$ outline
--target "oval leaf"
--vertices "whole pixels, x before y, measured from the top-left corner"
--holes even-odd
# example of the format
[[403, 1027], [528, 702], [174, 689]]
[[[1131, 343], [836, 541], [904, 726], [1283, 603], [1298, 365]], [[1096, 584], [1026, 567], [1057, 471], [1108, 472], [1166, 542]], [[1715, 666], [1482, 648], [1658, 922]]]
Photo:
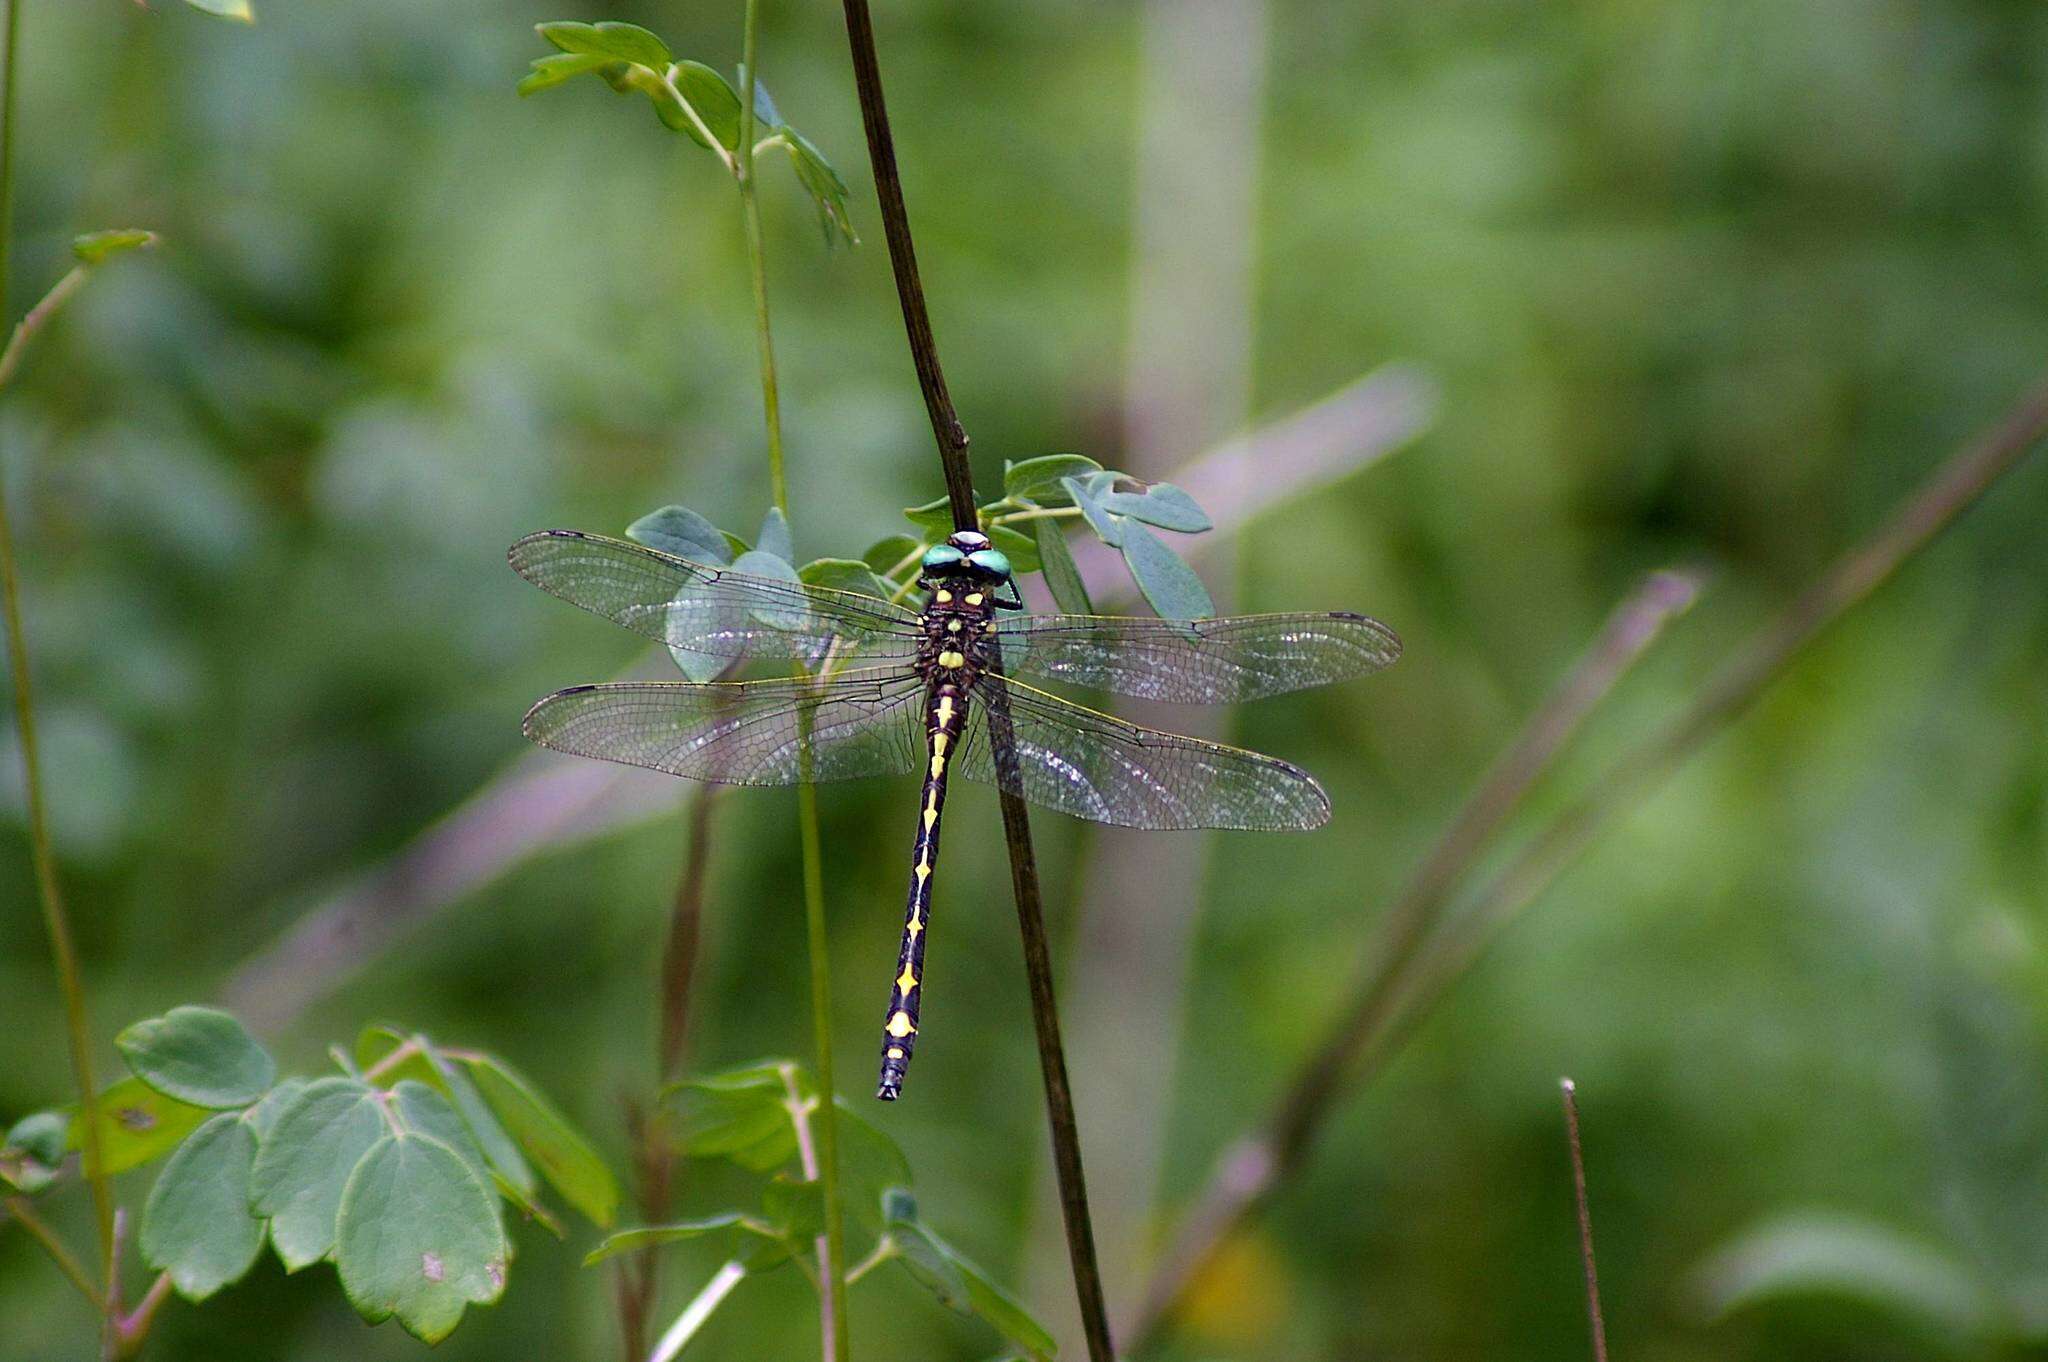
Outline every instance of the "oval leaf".
[[197, 1106], [212, 1109], [235, 1109], [255, 1103], [270, 1087], [276, 1075], [275, 1063], [231, 1014], [212, 1008], [181, 1006], [160, 1017], [133, 1024], [117, 1036], [115, 1043], [135, 1075], [161, 1094]]
[[1104, 542], [1114, 547], [1120, 547], [1122, 543], [1122, 524], [1110, 514], [1086, 483], [1076, 477], [1068, 476], [1060, 479], [1060, 485], [1080, 510], [1089, 525]]
[[1154, 483], [1141, 493], [1110, 492], [1100, 498], [1102, 505], [1108, 510], [1157, 527], [1183, 533], [1198, 533], [1210, 530], [1214, 523], [1189, 494], [1172, 484]]
[[1077, 614], [1095, 613], [1061, 523], [1048, 517], [1033, 521], [1041, 568], [1046, 583], [1061, 611]]
[[1049, 492], [1063, 491], [1062, 482], [1067, 477], [1081, 478], [1102, 471], [1102, 466], [1095, 460], [1078, 454], [1063, 453], [1032, 457], [1015, 463], [1006, 463], [1004, 477], [1005, 496], [1038, 498]]
[[609, 21], [594, 24], [559, 20], [536, 25], [536, 32], [566, 53], [597, 56], [605, 59], [635, 63], [658, 71], [666, 67], [672, 58], [664, 42], [649, 30], [628, 23]]
[[756, 551], [773, 555], [789, 565], [795, 566], [795, 554], [792, 532], [787, 518], [779, 507], [771, 507], [764, 516], [755, 545]]
[[335, 1257], [345, 1294], [360, 1314], [373, 1323], [395, 1316], [408, 1332], [428, 1343], [438, 1342], [456, 1327], [467, 1305], [495, 1302], [505, 1286], [507, 1247], [495, 1200], [462, 1157], [436, 1139], [409, 1133], [381, 1136], [350, 1173], [339, 1208]]
[[328, 1257], [335, 1247], [337, 1215], [349, 1174], [368, 1150], [389, 1132], [373, 1089], [358, 1080], [332, 1077], [314, 1081], [281, 1111], [257, 1155], [251, 1185], [251, 1207], [269, 1220], [271, 1240], [288, 1273]]
[[933, 1292], [941, 1302], [958, 1311], [982, 1319], [1034, 1359], [1049, 1359], [1058, 1351], [1055, 1339], [1025, 1308], [994, 1283], [990, 1276], [917, 1220], [915, 1200], [899, 1190], [886, 1199], [892, 1217], [889, 1228], [900, 1250], [899, 1259], [911, 1275]]
[[207, 1121], [177, 1150], [158, 1177], [145, 1206], [139, 1242], [143, 1258], [150, 1267], [168, 1273], [176, 1290], [189, 1300], [200, 1301], [244, 1275], [253, 1264], [263, 1242], [263, 1225], [249, 1210], [251, 1170], [258, 1151], [255, 1133], [239, 1114], [225, 1112]]
[[522, 1076], [493, 1055], [463, 1055], [461, 1061], [485, 1101], [526, 1155], [564, 1199], [601, 1228], [612, 1224], [620, 1195], [615, 1177], [581, 1134]]
[[[133, 1076], [109, 1086], [99, 1095], [97, 1106], [101, 1149], [107, 1173], [117, 1173], [147, 1163], [172, 1151], [210, 1116], [208, 1110], [163, 1095]], [[86, 1145], [83, 1111], [75, 1107], [66, 1110], [70, 1121], [67, 1136], [67, 1148], [83, 1153]]]
[[1137, 585], [1157, 614], [1164, 618], [1189, 620], [1209, 617], [1214, 611], [1213, 602], [1206, 588], [1193, 570], [1159, 539], [1140, 524], [1127, 522], [1122, 526], [1124, 558]]
[[828, 558], [811, 561], [799, 570], [799, 577], [805, 583], [887, 600], [893, 592], [865, 562], [843, 559]]
[[591, 1266], [615, 1256], [669, 1243], [698, 1237], [741, 1226], [746, 1217], [736, 1211], [717, 1215], [661, 1225], [635, 1227], [609, 1235], [583, 1258], [583, 1266]]
[[668, 505], [636, 520], [626, 529], [626, 537], [638, 543], [689, 560], [721, 566], [730, 564], [733, 556], [724, 533], [703, 515], [679, 505]]
[[[716, 140], [729, 151], [737, 148], [742, 104], [732, 87], [718, 71], [695, 61], [682, 61], [670, 68], [670, 78], [676, 89], [690, 105]], [[693, 127], [688, 129], [694, 140], [703, 141]]]

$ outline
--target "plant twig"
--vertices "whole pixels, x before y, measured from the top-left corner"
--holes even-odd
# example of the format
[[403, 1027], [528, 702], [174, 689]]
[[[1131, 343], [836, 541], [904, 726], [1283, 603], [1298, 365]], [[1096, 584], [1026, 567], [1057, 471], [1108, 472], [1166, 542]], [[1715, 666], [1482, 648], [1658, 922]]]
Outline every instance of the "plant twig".
[[[11, 664], [16, 722], [24, 772], [31, 853], [43, 913], [65, 1008], [70, 1056], [85, 1128], [84, 1170], [91, 1188], [101, 1259], [112, 1258], [114, 1203], [104, 1167], [97, 1088], [93, 1070], [85, 990], [59, 882], [49, 830], [26, 638], [20, 607], [20, 581], [10, 512], [0, 485], [0, 607], [4, 612], [7, 649]], [[0, 318], [7, 314], [6, 284], [11, 262], [15, 135], [18, 115], [18, 51], [20, 44], [20, 0], [0, 0], [0, 27], [4, 27], [5, 56], [0, 56], [0, 179]], [[12, 338], [0, 367], [10, 372], [28, 335], [43, 323], [26, 318]], [[69, 292], [61, 282], [41, 316], [46, 320]]]
[[1594, 1362], [1608, 1362], [1605, 1323], [1600, 1303], [1596, 1262], [1593, 1243], [1575, 1083], [1567, 1076], [1559, 1081], [1566, 1124], [1573, 1179], [1575, 1204]]
[[744, 1266], [737, 1261], [727, 1261], [688, 1304], [661, 1339], [650, 1356], [650, 1362], [671, 1362], [746, 1274]]
[[[1064, 1221], [1083, 1329], [1092, 1362], [1110, 1362], [1114, 1355], [1090, 1218], [1077, 1126], [1060, 1035], [1051, 964], [1027, 809], [1022, 800], [1004, 787], [999, 794], [1028, 979]], [[861, 109], [888, 247], [910, 347], [940, 456], [956, 529], [978, 528], [966, 433], [952, 406], [928, 317], [890, 130], [867, 0], [843, 0]], [[1015, 761], [1006, 709], [998, 702], [990, 706], [991, 744], [999, 767]]]
[[754, 134], [756, 110], [756, 55], [759, 0], [746, 0], [744, 19], [739, 149], [734, 167], [741, 199], [751, 286], [755, 310], [761, 386], [766, 417], [768, 458], [772, 501], [787, 514], [788, 498], [782, 443], [777, 375], [770, 323], [764, 248], [756, 187]]
[[95, 1311], [105, 1311], [104, 1298], [85, 1267], [47, 1224], [36, 1213], [27, 1197], [17, 1195], [8, 1197], [0, 1204], [40, 1245], [64, 1275], [92, 1305]]
[[[1283, 1098], [1278, 1111], [1293, 1114], [1274, 1134], [1247, 1139], [1226, 1153], [1156, 1273], [1131, 1338], [1142, 1341], [1154, 1337], [1182, 1292], [1219, 1245], [1295, 1170], [1340, 1086], [1363, 1082], [1520, 909], [1535, 899], [1614, 815], [1639, 805], [1661, 779], [1750, 704], [1818, 634], [1870, 595], [1906, 560], [1980, 497], [2048, 432], [2048, 374], [1991, 428], [1947, 457], [1875, 532], [1832, 564], [1704, 684], [1677, 718], [1618, 759], [1585, 795], [1544, 826], [1499, 875], [1471, 896], [1413, 957], [1407, 977], [1390, 985], [1367, 984], [1383, 996], [1367, 1026], [1356, 1023], [1365, 1002], [1352, 1004], [1337, 1025], [1350, 1035], [1346, 1074], [1311, 1066]], [[1326, 1057], [1337, 1048], [1326, 1042], [1317, 1053]], [[1310, 1084], [1324, 1090], [1312, 1102]]]

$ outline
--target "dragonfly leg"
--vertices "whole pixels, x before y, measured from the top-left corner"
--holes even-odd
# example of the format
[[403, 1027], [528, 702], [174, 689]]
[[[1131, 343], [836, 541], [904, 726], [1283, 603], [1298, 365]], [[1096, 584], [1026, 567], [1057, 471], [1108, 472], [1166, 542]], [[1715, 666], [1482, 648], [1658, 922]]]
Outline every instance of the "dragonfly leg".
[[931, 883], [936, 867], [948, 764], [966, 720], [966, 699], [955, 686], [944, 684], [934, 688], [927, 720], [929, 764], [924, 781], [902, 937], [884, 1025], [881, 1067], [876, 1097], [887, 1102], [898, 1099], [917, 1038], [924, 971], [925, 940], [931, 901]]

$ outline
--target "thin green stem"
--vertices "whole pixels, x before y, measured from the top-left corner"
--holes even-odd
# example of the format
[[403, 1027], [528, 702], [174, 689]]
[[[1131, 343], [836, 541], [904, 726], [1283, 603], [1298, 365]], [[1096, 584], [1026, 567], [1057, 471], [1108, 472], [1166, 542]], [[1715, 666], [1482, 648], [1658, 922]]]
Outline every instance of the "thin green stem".
[[[29, 838], [44, 918], [65, 1007], [70, 1054], [85, 1124], [84, 1168], [91, 1188], [101, 1255], [111, 1275], [113, 1250], [113, 1199], [104, 1168], [96, 1082], [93, 1073], [85, 992], [59, 884], [49, 832], [26, 641], [20, 607], [20, 585], [11, 517], [0, 485], [0, 586], [28, 808]], [[0, 233], [0, 318], [7, 314], [7, 278], [10, 270], [15, 138], [17, 121], [20, 0], [0, 0], [0, 26], [4, 26], [5, 50], [0, 63]]]
[[67, 1279], [86, 1297], [96, 1311], [103, 1311], [105, 1307], [102, 1295], [79, 1260], [46, 1223], [41, 1220], [26, 1197], [13, 1196], [5, 1199], [4, 1208], [40, 1245]]
[[1021, 522], [1042, 519], [1075, 518], [1083, 515], [1078, 507], [1062, 507], [1036, 508], [1028, 510], [1004, 513], [989, 517], [989, 523], [995, 525], [1004, 525]]
[[[816, 1121], [817, 1169], [826, 1219], [820, 1275], [822, 1351], [826, 1362], [847, 1362], [851, 1351], [844, 1301], [844, 1232], [839, 1169], [831, 1016], [832, 994], [822, 866], [822, 844], [809, 740], [809, 717], [800, 718], [798, 809], [817, 1074], [821, 1095]], [[747, 0], [744, 16], [740, 129], [736, 167], [755, 313], [772, 501], [787, 517], [789, 508], [763, 239], [754, 171], [759, 0]]]

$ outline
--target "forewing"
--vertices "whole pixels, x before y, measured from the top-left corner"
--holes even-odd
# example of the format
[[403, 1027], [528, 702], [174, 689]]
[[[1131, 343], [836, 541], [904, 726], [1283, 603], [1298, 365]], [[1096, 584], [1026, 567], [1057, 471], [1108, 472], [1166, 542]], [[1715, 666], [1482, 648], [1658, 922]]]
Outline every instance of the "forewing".
[[543, 698], [527, 714], [523, 730], [532, 741], [554, 750], [640, 766], [698, 780], [747, 785], [790, 785], [802, 779], [801, 751], [811, 753], [811, 778], [818, 781], [908, 773], [922, 760], [921, 680], [893, 669], [846, 674], [822, 682], [801, 678], [732, 683], [617, 683], [574, 687]]
[[[967, 736], [955, 768], [968, 777], [1008, 790], [1036, 805], [1102, 823], [1148, 829], [1308, 830], [1321, 826], [1329, 817], [1328, 798], [1313, 777], [1291, 764], [1261, 754], [1140, 726], [1082, 707], [1017, 682], [986, 675], [975, 686]], [[1005, 772], [989, 730], [1002, 724], [996, 707], [1005, 707], [1011, 724], [1014, 761]]]
[[1231, 703], [1334, 682], [1375, 672], [1391, 664], [1401, 653], [1400, 641], [1387, 627], [1360, 614], [1330, 612], [1251, 615], [1186, 621], [1105, 616], [1049, 615], [1004, 619], [998, 628], [1006, 671], [1148, 699], [1184, 703]]
[[908, 662], [918, 651], [918, 617], [888, 602], [852, 593], [711, 567], [623, 540], [559, 530], [532, 534], [514, 543], [507, 555], [514, 570], [546, 591], [667, 646], [727, 658], [793, 659], [817, 667], [830, 654], [859, 656], [864, 662]]

